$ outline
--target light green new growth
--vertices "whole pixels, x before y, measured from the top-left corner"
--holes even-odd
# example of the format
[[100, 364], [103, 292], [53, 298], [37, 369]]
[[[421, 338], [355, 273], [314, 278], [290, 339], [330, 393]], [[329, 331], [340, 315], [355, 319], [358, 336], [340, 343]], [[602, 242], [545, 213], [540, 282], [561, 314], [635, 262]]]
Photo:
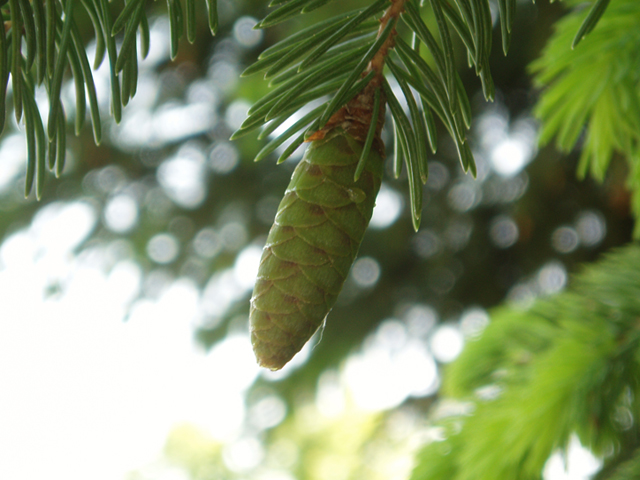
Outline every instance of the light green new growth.
[[[578, 173], [583, 178], [589, 171], [595, 179], [602, 181], [615, 154], [620, 154], [628, 161], [630, 170], [628, 185], [633, 195], [632, 206], [636, 218], [640, 217], [640, 86], [640, 4], [635, 0], [615, 0], [601, 17], [597, 27], [572, 50], [568, 49], [583, 21], [593, 21], [593, 16], [585, 9], [575, 11], [556, 23], [556, 32], [547, 45], [542, 57], [531, 65], [531, 70], [535, 75], [535, 85], [544, 90], [534, 113], [543, 122], [539, 141], [543, 146], [553, 139], [560, 150], [567, 153], [577, 146], [582, 149]], [[600, 0], [592, 8], [599, 11], [607, 2]], [[640, 222], [636, 223], [635, 237], [640, 237]], [[578, 4], [578, 0], [572, 0], [565, 3]]]
[[479, 339], [470, 341], [461, 355], [446, 372], [443, 394], [468, 403], [467, 413], [438, 421], [447, 439], [430, 443], [420, 453], [413, 480], [450, 480], [539, 479], [545, 463], [555, 449], [566, 448], [572, 435], [577, 435], [582, 444], [599, 456], [605, 456], [605, 471], [610, 466], [607, 478], [631, 478], [623, 472], [638, 471], [638, 459], [617, 466], [637, 454], [638, 440], [635, 436], [640, 405], [640, 246], [632, 245], [618, 251], [586, 269], [575, 279], [570, 290], [548, 299], [539, 300], [528, 310], [503, 307], [493, 313], [491, 323]]

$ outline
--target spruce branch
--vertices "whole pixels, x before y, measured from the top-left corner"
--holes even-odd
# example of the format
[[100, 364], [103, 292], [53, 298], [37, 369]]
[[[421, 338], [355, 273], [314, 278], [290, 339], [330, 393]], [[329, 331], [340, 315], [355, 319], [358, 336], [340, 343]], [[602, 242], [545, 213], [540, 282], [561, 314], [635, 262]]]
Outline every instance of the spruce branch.
[[[597, 1], [590, 11], [575, 10], [557, 23], [556, 32], [548, 43], [541, 57], [530, 65], [536, 86], [544, 90], [534, 112], [542, 124], [539, 142], [543, 145], [555, 138], [555, 145], [563, 152], [569, 153], [577, 144], [581, 147], [578, 175], [583, 178], [588, 173], [597, 180], [602, 181], [615, 154], [622, 154], [629, 164], [628, 184], [633, 196], [632, 207], [636, 219], [640, 219], [640, 178], [637, 174], [640, 145], [640, 76], [636, 67], [640, 59], [640, 35], [636, 27], [640, 21], [640, 4], [634, 0], [617, 0], [604, 12], [607, 2]], [[581, 41], [574, 51], [568, 49], [574, 38]], [[640, 239], [640, 222], [636, 223], [635, 237]], [[592, 29], [598, 19], [598, 29]]]
[[[40, 2], [8, 0], [1, 11], [4, 27], [0, 35], [0, 133], [5, 125], [8, 85], [11, 80], [12, 108], [17, 121], [25, 120], [27, 139], [39, 138], [35, 129], [38, 123], [24, 118], [25, 101], [37, 106], [32, 91], [45, 85], [51, 107], [45, 134], [49, 144], [47, 165], [59, 175], [64, 164], [64, 149], [58, 148], [66, 141], [58, 137], [66, 135], [66, 115], [61, 111], [60, 96], [62, 82], [71, 74], [76, 86], [76, 133], [84, 126], [87, 97], [96, 144], [101, 141], [101, 127], [92, 75], [75, 20], [79, 10], [85, 10], [91, 22], [96, 46], [93, 68], [97, 68], [106, 57], [110, 65], [111, 114], [116, 122], [120, 122], [122, 110], [136, 93], [138, 79], [136, 38], [140, 36], [142, 58], [149, 52], [149, 29], [144, 0], [129, 0], [113, 18], [111, 5], [105, 0], [44, 0]], [[362, 57], [363, 52], [356, 53], [355, 47], [372, 47], [374, 30], [380, 34], [388, 22], [402, 20], [413, 32], [412, 48], [418, 50], [420, 41], [425, 43], [436, 60], [447, 102], [435, 107], [428, 93], [420, 93], [420, 121], [413, 112], [411, 120], [426, 124], [430, 148], [435, 149], [434, 113], [441, 118], [456, 139], [461, 161], [466, 170], [475, 168], [463, 134], [471, 121], [463, 99], [459, 103], [460, 83], [453, 69], [450, 28], [459, 35], [480, 78], [487, 98], [493, 98], [493, 84], [488, 66], [492, 27], [487, 0], [430, 0], [429, 5], [436, 17], [440, 44], [435, 40], [420, 17], [420, 6], [413, 0], [376, 0], [365, 8], [334, 17], [293, 35], [265, 51], [258, 62], [244, 74], [266, 69], [274, 85], [286, 78], [300, 80], [296, 76], [319, 64], [318, 59], [331, 60], [339, 53], [349, 52], [351, 62]], [[254, 115], [242, 127], [236, 137], [269, 123], [265, 130], [271, 130], [311, 102], [336, 91], [340, 93], [329, 109], [311, 121], [311, 125], [300, 125], [294, 145], [300, 145], [311, 132], [323, 128], [329, 118], [366, 88], [371, 92], [381, 85], [377, 79], [368, 87], [368, 71], [383, 73], [386, 58], [394, 43], [395, 33], [387, 44], [378, 46], [370, 62], [372, 70], [359, 72], [360, 78], [345, 74], [350, 68], [337, 68], [338, 74], [320, 81], [307, 79], [307, 89], [290, 102], [271, 102], [268, 114], [261, 118]], [[185, 33], [189, 42], [195, 41], [195, 0], [167, 0], [171, 42], [171, 57], [175, 58], [180, 37]], [[292, 0], [287, 2], [270, 2], [277, 8], [258, 25], [264, 28], [313, 11], [328, 4], [330, 0]], [[597, 0], [575, 37], [574, 46], [593, 30], [610, 2]], [[515, 0], [499, 0], [504, 51], [508, 48], [515, 8]], [[420, 141], [414, 155], [406, 157], [409, 164], [418, 163], [422, 181], [426, 174], [424, 140], [424, 125], [415, 124], [411, 126]], [[217, 0], [206, 0], [209, 28], [214, 35], [218, 29]], [[423, 83], [404, 63], [410, 74], [406, 82], [412, 88]], [[122, 44], [118, 47], [115, 41], [115, 34], [123, 34]], [[23, 74], [34, 89], [24, 88]], [[373, 19], [384, 10], [380, 23]], [[401, 66], [398, 75], [406, 74]], [[29, 146], [36, 148], [34, 142], [28, 141]], [[296, 148], [287, 148], [288, 155]], [[27, 182], [26, 193], [32, 190]]]
[[[450, 26], [457, 32], [468, 50], [468, 57], [481, 81], [485, 99], [493, 100], [494, 88], [489, 63], [492, 41], [492, 22], [488, 0], [454, 0], [457, 11], [445, 0], [430, 0], [429, 5], [436, 19], [439, 42], [421, 18], [421, 6], [410, 0], [374, 0], [367, 7], [348, 12], [303, 30], [267, 49], [242, 75], [262, 72], [274, 88], [249, 109], [247, 118], [233, 136], [233, 140], [262, 127], [261, 139], [270, 135], [292, 115], [297, 119], [285, 132], [270, 141], [257, 155], [256, 161], [266, 158], [287, 140], [293, 138], [277, 160], [283, 161], [305, 142], [312, 143], [294, 172], [268, 237], [251, 303], [250, 323], [252, 343], [259, 364], [272, 369], [282, 368], [302, 347], [324, 320], [335, 302], [344, 281], [344, 269], [354, 261], [364, 230], [349, 238], [343, 236], [350, 222], [366, 228], [372, 213], [357, 206], [365, 199], [374, 200], [380, 185], [364, 189], [356, 186], [366, 168], [377, 168], [385, 153], [381, 135], [387, 103], [393, 120], [395, 146], [394, 173], [399, 176], [404, 161], [408, 179], [413, 227], [418, 231], [421, 219], [423, 187], [427, 180], [427, 147], [436, 148], [434, 116], [439, 116], [455, 143], [463, 170], [475, 176], [476, 166], [466, 133], [471, 123], [470, 103], [454, 65], [454, 54]], [[282, 5], [267, 16], [257, 27], [264, 28], [306, 13], [327, 2], [312, 0], [291, 0], [283, 4], [279, 0], [271, 4]], [[504, 52], [508, 47], [513, 21], [515, 2], [501, 1]], [[412, 34], [411, 45], [398, 34], [396, 27], [401, 20]], [[389, 80], [394, 78], [409, 108], [406, 113]], [[328, 284], [307, 272], [308, 267], [333, 280]], [[423, 43], [433, 59], [433, 69], [419, 50]], [[313, 109], [306, 105], [328, 94], [332, 97]], [[374, 39], [370, 29], [379, 14], [377, 33]], [[337, 206], [344, 209], [341, 213], [327, 213]], [[338, 178], [333, 176], [348, 167], [348, 171]], [[339, 227], [335, 233], [328, 224]]]
[[566, 449], [573, 434], [605, 462], [602, 478], [636, 478], [629, 472], [637, 472], [637, 457], [621, 447], [628, 445], [637, 448], [637, 424], [620, 424], [620, 411], [628, 411], [634, 417], [640, 408], [640, 323], [640, 246], [630, 245], [608, 255], [576, 276], [569, 290], [550, 298], [537, 300], [530, 308], [503, 307], [492, 312], [492, 321], [479, 338], [468, 343], [461, 355], [446, 371], [443, 393], [458, 402], [466, 402], [464, 413], [436, 421], [435, 425], [444, 433], [445, 439], [428, 444], [419, 454], [412, 480], [492, 480], [496, 478], [538, 479], [547, 459], [555, 449]]
[[[381, 108], [388, 102], [395, 127], [396, 146], [395, 173], [399, 175], [404, 157], [409, 179], [414, 227], [419, 227], [421, 206], [420, 183], [426, 183], [427, 145], [434, 152], [437, 144], [433, 117], [438, 116], [454, 139], [463, 171], [475, 174], [477, 168], [465, 134], [472, 121], [469, 101], [455, 69], [452, 32], [456, 32], [466, 47], [469, 60], [481, 80], [484, 95], [489, 100], [493, 99], [495, 90], [489, 65], [489, 56], [492, 46], [492, 24], [488, 0], [429, 0], [428, 5], [436, 19], [438, 41], [421, 17], [422, 3], [414, 0], [376, 0], [367, 7], [343, 14], [312, 26], [285, 39], [263, 52], [256, 63], [245, 70], [243, 76], [265, 71], [265, 79], [271, 79], [271, 85], [279, 85], [252, 107], [246, 120], [231, 138], [235, 139], [262, 127], [261, 139], [269, 135], [291, 115], [302, 119], [285, 132], [286, 137], [274, 140], [257, 155], [256, 160], [264, 159], [287, 140], [297, 134], [295, 139], [279, 158], [280, 163], [305, 141], [316, 140], [338, 125], [358, 119], [359, 126], [354, 137], [365, 143], [371, 121], [374, 93], [384, 85], [383, 78], [387, 73], [395, 78], [409, 107], [409, 117], [400, 109], [393, 107], [388, 86], [382, 89]], [[271, 2], [279, 7], [258, 24], [258, 28], [265, 28], [304, 14], [326, 3], [312, 0], [292, 0], [288, 2]], [[515, 15], [516, 1], [500, 0], [499, 7], [504, 53], [508, 51]], [[587, 19], [575, 28], [581, 38], [591, 32], [609, 3], [599, 0]], [[329, 93], [333, 94], [321, 116], [308, 115], [307, 104]], [[397, 35], [395, 25], [401, 21], [412, 33], [411, 45]], [[419, 51], [421, 43], [425, 45], [434, 61], [435, 72]], [[372, 21], [381, 12], [375, 41], [371, 39]], [[389, 38], [379, 43], [381, 35], [389, 33]], [[372, 82], [362, 81], [373, 72]], [[414, 96], [414, 91], [419, 94], [419, 103]]]
[[[122, 109], [136, 93], [138, 78], [138, 60], [136, 40], [140, 34], [143, 58], [149, 52], [149, 29], [144, 0], [129, 0], [116, 17], [112, 19], [112, 5], [105, 0], [8, 0], [0, 10], [3, 26], [0, 30], [0, 134], [5, 127], [8, 85], [11, 80], [12, 106], [17, 123], [24, 122], [27, 142], [27, 164], [25, 195], [29, 195], [35, 183], [37, 199], [41, 198], [47, 166], [58, 177], [64, 168], [67, 125], [66, 116], [60, 98], [63, 83], [70, 75], [73, 79], [76, 93], [75, 118], [75, 131], [77, 135], [83, 127], [88, 104], [96, 144], [100, 143], [102, 132], [101, 122], [92, 70], [76, 20], [81, 9], [86, 12], [91, 22], [96, 48], [93, 69], [98, 68], [106, 55], [110, 64], [111, 114], [116, 122], [120, 122]], [[188, 41], [193, 42], [195, 38], [194, 0], [186, 0], [186, 15], [183, 15], [179, 0], [170, 3], [169, 15], [171, 24], [172, 52], [174, 58], [185, 21]], [[38, 87], [45, 87], [50, 107], [46, 130], [34, 95]], [[209, 28], [214, 35], [217, 29], [217, 0], [207, 0]], [[121, 31], [125, 33], [120, 48], [116, 44], [115, 37]]]
[[[278, 86], [255, 104], [249, 111], [248, 117], [232, 138], [238, 138], [263, 126], [263, 138], [291, 115], [301, 116], [300, 120], [284, 133], [286, 137], [273, 140], [258, 155], [256, 160], [263, 159], [287, 139], [300, 132], [298, 136], [280, 157], [279, 162], [292, 153], [302, 142], [318, 140], [337, 127], [349, 132], [355, 139], [384, 153], [380, 133], [383, 126], [385, 103], [395, 101], [390, 96], [391, 88], [385, 79], [385, 69], [388, 65], [410, 107], [410, 120], [394, 103], [390, 105], [394, 124], [400, 126], [401, 138], [412, 195], [412, 216], [415, 228], [419, 227], [421, 211], [421, 189], [427, 178], [427, 160], [428, 146], [434, 151], [436, 144], [434, 113], [443, 120], [457, 143], [461, 162], [465, 170], [475, 172], [475, 165], [466, 141], [466, 131], [470, 123], [469, 103], [454, 68], [452, 43], [446, 21], [445, 1], [435, 0], [431, 4], [439, 20], [438, 27], [443, 46], [439, 45], [420, 16], [419, 9], [408, 0], [373, 1], [369, 7], [353, 11], [309, 28], [271, 47], [261, 55], [256, 63], [245, 70], [243, 76], [266, 70], [265, 77]], [[312, 0], [297, 0], [286, 4], [268, 15], [258, 26], [264, 27], [290, 18], [296, 10], [301, 15]], [[400, 20], [411, 29], [418, 41], [409, 53], [400, 53], [403, 67], [391, 63], [391, 51], [403, 46], [396, 30]], [[308, 113], [301, 101], [304, 91], [307, 101], [317, 99], [331, 91], [335, 92], [320, 116]], [[427, 45], [438, 66], [438, 74], [433, 73], [418, 52], [420, 41]], [[381, 12], [375, 39], [371, 39], [370, 22]], [[420, 103], [415, 100], [412, 87], [420, 92]], [[341, 80], [338, 88], [333, 91], [332, 83], [337, 78]], [[369, 27], [357, 32], [353, 30], [360, 25]], [[371, 131], [375, 132], [373, 140], [366, 142]], [[377, 95], [379, 108], [373, 109]], [[424, 90], [424, 74], [428, 83]], [[278, 78], [287, 78], [283, 84]], [[376, 125], [372, 130], [373, 117]]]
[[[420, 7], [415, 0], [375, 0], [368, 7], [340, 15], [295, 34], [263, 52], [258, 62], [244, 74], [267, 69], [266, 76], [275, 85], [286, 79], [298, 82], [312, 66], [325, 73], [333, 67], [336, 74], [314, 79], [307, 78], [306, 86], [289, 102], [270, 101], [268, 111], [254, 112], [237, 133], [236, 137], [268, 124], [266, 130], [273, 130], [290, 116], [300, 114], [307, 104], [328, 94], [338, 92], [330, 108], [290, 135], [298, 133], [294, 144], [299, 146], [311, 132], [324, 128], [332, 115], [367, 89], [367, 99], [381, 84], [377, 74], [383, 75], [385, 59], [394, 47], [395, 33], [371, 52], [369, 48], [375, 45], [374, 32], [379, 36], [389, 22], [396, 24], [400, 20], [413, 31], [412, 50], [424, 42], [436, 60], [438, 81], [443, 83], [436, 93], [446, 92], [446, 102], [439, 96], [437, 106], [429, 102], [433, 93], [420, 93], [420, 115], [412, 114], [410, 137], [417, 141], [418, 149], [406, 149], [408, 168], [417, 163], [422, 182], [426, 175], [425, 127], [430, 148], [436, 148], [433, 114], [440, 117], [456, 140], [461, 162], [464, 168], [473, 172], [474, 164], [464, 134], [470, 122], [465, 96], [459, 101], [460, 83], [454, 70], [451, 29], [459, 35], [468, 51], [468, 56], [481, 79], [486, 98], [493, 99], [493, 84], [488, 66], [492, 28], [488, 0], [430, 0], [429, 5], [436, 17], [439, 44], [420, 18]], [[64, 163], [64, 149], [56, 148], [65, 143], [66, 117], [61, 110], [60, 97], [61, 85], [71, 72], [76, 88], [76, 133], [84, 126], [87, 97], [96, 144], [101, 141], [101, 127], [92, 75], [75, 20], [79, 10], [85, 10], [91, 22], [96, 46], [93, 68], [97, 68], [106, 57], [110, 65], [111, 113], [116, 122], [120, 122], [122, 110], [136, 93], [138, 77], [136, 37], [140, 36], [142, 58], [149, 52], [149, 29], [144, 0], [129, 0], [115, 16], [107, 0], [45, 0], [31, 3], [25, 0], [8, 0], [1, 11], [4, 28], [0, 37], [0, 133], [5, 123], [7, 86], [11, 80], [12, 106], [17, 122], [22, 121], [26, 101], [37, 106], [31, 90], [24, 88], [22, 78], [25, 74], [35, 89], [44, 85], [51, 105], [46, 133], [49, 144], [47, 165], [59, 175]], [[171, 42], [171, 57], [175, 58], [180, 37], [185, 33], [189, 42], [195, 41], [195, 0], [167, 0]], [[277, 7], [258, 26], [264, 28], [313, 11], [328, 4], [330, 0], [293, 0], [286, 2], [270, 2]], [[504, 50], [507, 50], [514, 18], [515, 0], [500, 0], [499, 5]], [[575, 44], [592, 31], [610, 2], [598, 0], [576, 36]], [[404, 82], [412, 88], [424, 83], [404, 61], [396, 73], [409, 76]], [[209, 28], [214, 35], [218, 29], [217, 0], [207, 0]], [[39, 138], [35, 129], [38, 122], [24, 120], [28, 138]], [[351, 63], [336, 64], [338, 54], [347, 52]], [[355, 66], [362, 69], [356, 76], [346, 74]], [[118, 33], [124, 36], [119, 48], [114, 39]], [[372, 53], [373, 57], [360, 64], [357, 60]], [[386, 101], [382, 97], [379, 103], [383, 109]], [[288, 156], [296, 148], [287, 148]], [[373, 19], [382, 12], [380, 21]], [[30, 140], [27, 145], [37, 148]], [[27, 183], [26, 193], [32, 191]]]

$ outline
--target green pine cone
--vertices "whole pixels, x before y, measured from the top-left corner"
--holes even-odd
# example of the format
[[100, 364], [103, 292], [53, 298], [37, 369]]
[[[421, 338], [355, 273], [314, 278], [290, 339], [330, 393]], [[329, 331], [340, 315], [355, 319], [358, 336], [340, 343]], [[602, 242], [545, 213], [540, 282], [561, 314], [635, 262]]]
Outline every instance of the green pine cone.
[[305, 344], [322, 323], [335, 303], [357, 253], [370, 219], [381, 182], [383, 166], [382, 158], [375, 149], [371, 149], [365, 169], [356, 183], [353, 179], [362, 149], [362, 144], [337, 127], [323, 139], [313, 141], [295, 170], [279, 208], [264, 249], [252, 298], [250, 316], [252, 344], [259, 364], [273, 370], [281, 369]]

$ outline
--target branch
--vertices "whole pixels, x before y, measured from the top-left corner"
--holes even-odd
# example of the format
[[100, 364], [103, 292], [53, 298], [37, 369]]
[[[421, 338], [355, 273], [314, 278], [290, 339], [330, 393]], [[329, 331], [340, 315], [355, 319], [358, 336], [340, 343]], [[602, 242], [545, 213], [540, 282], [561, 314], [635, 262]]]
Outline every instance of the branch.
[[407, 0], [390, 0], [391, 4], [379, 21], [380, 25], [378, 31], [377, 38], [381, 37], [389, 25], [393, 23], [393, 29], [372, 58], [365, 71], [361, 74], [361, 78], [366, 78], [372, 71], [374, 74], [373, 78], [362, 91], [331, 117], [324, 127], [307, 137], [306, 141], [312, 141], [324, 138], [328, 132], [337, 127], [342, 128], [357, 140], [365, 142], [372, 122], [376, 91], [380, 91], [381, 100], [379, 110], [375, 114], [377, 122], [373, 144], [381, 156], [385, 157], [385, 149], [381, 137], [381, 131], [384, 124], [384, 118], [386, 99], [381, 88], [384, 77], [383, 73], [385, 62], [391, 48], [395, 47], [395, 39], [397, 32], [395, 27], [401, 14], [404, 10], [404, 5]]

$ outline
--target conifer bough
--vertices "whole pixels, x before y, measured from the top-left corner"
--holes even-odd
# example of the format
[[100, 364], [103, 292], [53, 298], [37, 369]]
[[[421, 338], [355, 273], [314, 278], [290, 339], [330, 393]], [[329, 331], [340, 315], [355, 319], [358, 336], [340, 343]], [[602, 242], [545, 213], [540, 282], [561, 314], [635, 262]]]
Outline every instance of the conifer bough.
[[[382, 180], [384, 149], [380, 134], [384, 120], [384, 100], [382, 71], [386, 54], [393, 42], [395, 23], [405, 0], [396, 0], [382, 17], [377, 40], [369, 51], [368, 65], [361, 75], [371, 79], [356, 96], [329, 118], [323, 127], [307, 137], [311, 143], [294, 172], [281, 202], [263, 252], [250, 309], [251, 340], [259, 364], [273, 370], [281, 369], [304, 345], [321, 325], [335, 303], [354, 261], [369, 223]], [[325, 117], [337, 102], [340, 92], [323, 112]], [[342, 87], [345, 93], [349, 87]]]
[[[308, 112], [260, 151], [256, 159], [265, 158], [285, 141], [297, 135], [280, 158], [284, 160], [306, 140], [312, 143], [301, 166], [297, 169], [269, 239], [252, 306], [253, 337], [260, 363], [280, 369], [322, 322], [336, 298], [364, 234], [379, 186], [384, 152], [380, 138], [385, 102], [389, 104], [395, 135], [394, 175], [399, 176], [404, 162], [410, 189], [412, 219], [416, 230], [420, 223], [422, 187], [427, 177], [427, 145], [434, 153], [437, 147], [435, 117], [439, 118], [455, 142], [463, 170], [475, 173], [474, 159], [465, 136], [472, 119], [469, 102], [454, 65], [452, 32], [456, 33], [466, 48], [468, 61], [481, 79], [485, 97], [492, 99], [494, 90], [488, 63], [493, 28], [488, 0], [371, 0], [368, 5], [317, 23], [268, 48], [244, 74], [263, 71], [274, 88], [250, 109], [249, 116], [235, 135], [235, 139], [264, 125], [260, 138], [264, 138], [311, 102], [332, 94], [332, 99]], [[93, 27], [96, 44], [94, 69], [106, 58], [110, 67], [112, 118], [119, 123], [122, 109], [136, 93], [138, 78], [138, 30], [142, 58], [149, 52], [149, 27], [143, 0], [129, 0], [114, 18], [108, 0], [47, 0], [43, 2], [4, 1], [1, 13], [4, 26], [0, 31], [0, 133], [4, 126], [10, 80], [15, 120], [25, 122], [27, 142], [26, 196], [35, 187], [37, 199], [42, 195], [47, 167], [60, 176], [65, 165], [66, 115], [60, 96], [64, 78], [70, 69], [76, 88], [76, 133], [84, 126], [86, 107], [90, 110], [96, 144], [100, 142], [102, 128], [92, 71], [77, 22], [78, 10], [84, 9]], [[282, 304], [271, 310], [268, 290], [279, 291], [284, 303], [296, 297], [299, 305], [316, 305], [312, 292], [300, 281], [287, 291], [282, 274], [289, 259], [275, 265], [275, 258], [291, 232], [309, 247], [295, 249], [300, 274], [324, 293], [323, 307], [304, 315], [307, 321], [294, 329], [279, 316], [280, 333], [264, 323], [287, 309]], [[172, 58], [176, 57], [179, 39], [185, 31], [189, 42], [196, 40], [195, 0], [167, 0]], [[272, 0], [270, 6], [277, 7], [256, 27], [265, 28], [318, 9], [332, 0]], [[329, 273], [313, 282], [302, 259], [322, 249], [330, 266], [341, 274], [328, 284]], [[515, 13], [516, 0], [498, 0], [504, 52], [508, 49]], [[596, 0], [573, 41], [574, 46], [590, 33], [608, 6], [610, 0]], [[35, 96], [36, 88], [44, 85], [49, 97], [49, 116], [46, 129]], [[407, 115], [382, 73], [386, 63], [409, 107]], [[430, 31], [420, 14], [424, 2], [436, 18], [438, 40]], [[207, 0], [209, 26], [213, 34], [218, 29], [217, 0]], [[395, 28], [400, 19], [412, 36], [411, 41], [396, 38]], [[306, 224], [321, 209], [328, 225]], [[328, 186], [333, 185], [337, 199], [349, 197], [350, 203], [336, 207]], [[420, 47], [424, 46], [433, 61], [424, 61]], [[312, 184], [313, 174], [318, 172], [323, 181]], [[123, 32], [122, 42], [115, 43], [118, 32]], [[285, 332], [292, 342], [284, 346]], [[330, 250], [342, 242], [342, 250]]]
[[[245, 122], [231, 138], [238, 138], [264, 125], [263, 139], [308, 103], [333, 92], [331, 99], [303, 116], [258, 153], [256, 161], [266, 157], [287, 140], [298, 134], [280, 157], [279, 164], [306, 140], [311, 142], [286, 191], [266, 242], [251, 303], [250, 318], [252, 342], [259, 364], [274, 370], [282, 368], [304, 345], [323, 322], [337, 298], [359, 248], [370, 219], [381, 181], [384, 152], [380, 136], [386, 102], [390, 106], [395, 135], [394, 172], [398, 178], [404, 161], [407, 171], [414, 228], [418, 230], [422, 207], [422, 187], [427, 179], [427, 146], [435, 152], [437, 140], [433, 114], [439, 117], [455, 142], [464, 172], [477, 172], [465, 134], [471, 123], [471, 107], [455, 67], [450, 26], [458, 33], [467, 50], [469, 60], [481, 80], [486, 99], [493, 100], [494, 90], [488, 62], [492, 41], [492, 24], [488, 0], [428, 0], [436, 19], [439, 43], [420, 16], [420, 7], [411, 0], [373, 0], [368, 7], [341, 14], [303, 30], [264, 51], [243, 76], [263, 71], [274, 89], [253, 105]], [[324, 5], [330, 0], [273, 0], [270, 5], [277, 6], [257, 27], [266, 28]], [[503, 47], [506, 55], [513, 23], [515, 0], [499, 1]], [[398, 84], [410, 111], [406, 114], [383, 74], [385, 63]], [[581, 35], [590, 32], [608, 2], [599, 0]], [[396, 25], [401, 18], [413, 35], [410, 43], [396, 37]], [[421, 57], [420, 45], [426, 46], [433, 60], [434, 68]], [[375, 17], [384, 11], [377, 23]]]
[[[376, 26], [375, 16], [386, 9], [384, 18], [397, 20], [401, 12], [403, 21], [413, 33], [413, 48], [418, 57], [406, 51], [399, 55], [403, 65], [392, 74], [419, 93], [423, 119], [417, 117], [415, 107], [411, 113], [411, 132], [394, 113], [400, 154], [410, 157], [407, 164], [420, 164], [419, 176], [424, 182], [424, 162], [415, 156], [424, 153], [424, 139], [428, 137], [431, 148], [435, 150], [434, 112], [455, 139], [464, 169], [474, 168], [464, 137], [464, 127], [469, 125], [470, 113], [465, 95], [454, 68], [451, 30], [455, 31], [466, 47], [469, 61], [481, 78], [486, 97], [492, 98], [493, 86], [488, 66], [488, 55], [491, 49], [492, 23], [488, 0], [428, 0], [436, 18], [440, 44], [419, 15], [423, 0], [371, 0], [369, 6], [334, 16], [295, 34], [263, 52], [258, 61], [244, 73], [266, 70], [266, 75], [277, 88], [261, 100], [238, 133], [244, 134], [269, 122], [262, 135], [271, 133], [298, 109], [310, 102], [338, 90], [329, 107], [309, 120], [322, 116], [321, 126], [336, 110], [365, 87], [367, 78], [357, 78], [382, 45], [370, 42]], [[59, 176], [64, 169], [67, 116], [60, 99], [63, 82], [71, 73], [76, 89], [75, 128], [77, 134], [83, 126], [89, 108], [96, 145], [101, 141], [102, 127], [92, 70], [79, 26], [79, 10], [91, 22], [96, 45], [92, 68], [97, 69], [106, 58], [110, 66], [111, 114], [116, 122], [120, 122], [122, 110], [136, 93], [138, 81], [138, 35], [141, 58], [149, 53], [150, 32], [145, 0], [127, 0], [119, 7], [105, 0], [50, 0], [34, 2], [23, 0], [4, 0], [0, 14], [4, 28], [0, 29], [0, 134], [4, 129], [7, 110], [12, 109], [17, 122], [24, 121], [27, 144], [27, 170], [24, 195], [29, 195], [35, 185], [36, 197], [41, 199], [47, 167]], [[167, 12], [170, 22], [171, 57], [176, 58], [179, 40], [185, 32], [189, 42], [195, 42], [196, 24], [196, 0], [167, 0]], [[271, 0], [269, 5], [277, 7], [256, 27], [265, 28], [328, 5], [332, 0]], [[573, 41], [574, 47], [591, 32], [609, 5], [610, 0], [595, 0]], [[498, 0], [504, 51], [508, 49], [515, 13], [516, 0]], [[47, 129], [35, 98], [36, 88], [45, 86], [49, 102]], [[217, 0], [205, 0], [209, 28], [214, 35], [218, 29]], [[426, 46], [434, 60], [435, 71], [419, 57], [420, 41]], [[263, 158], [287, 138], [279, 138], [261, 153]], [[303, 135], [295, 140], [287, 155], [303, 142]], [[419, 181], [414, 174], [410, 191], [416, 193]], [[411, 197], [415, 224], [418, 204]], [[308, 124], [290, 130], [289, 137]], [[417, 102], [405, 94], [410, 107]], [[384, 35], [378, 34], [378, 41], [385, 43]], [[277, 98], [284, 90], [288, 99]], [[115, 42], [121, 31], [124, 38]], [[10, 93], [13, 102], [6, 102]]]

